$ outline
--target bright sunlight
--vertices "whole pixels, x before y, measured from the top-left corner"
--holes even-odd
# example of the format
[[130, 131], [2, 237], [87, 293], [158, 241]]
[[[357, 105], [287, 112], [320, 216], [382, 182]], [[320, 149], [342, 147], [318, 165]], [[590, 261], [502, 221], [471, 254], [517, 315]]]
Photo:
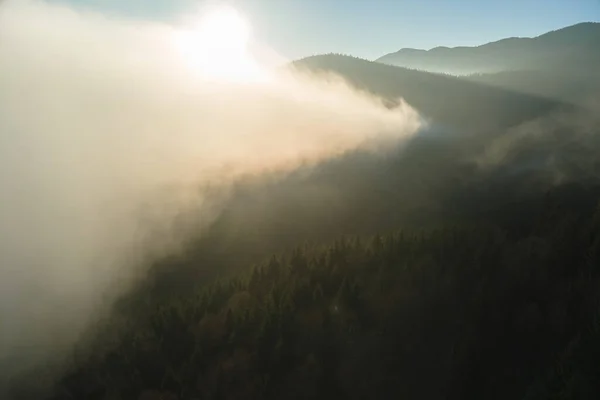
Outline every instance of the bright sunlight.
[[177, 45], [184, 60], [193, 70], [201, 75], [203, 79], [233, 82], [252, 82], [262, 80], [265, 74], [249, 51], [249, 45], [251, 38], [251, 25], [236, 9], [229, 7], [219, 7], [203, 14], [190, 25], [178, 33]]

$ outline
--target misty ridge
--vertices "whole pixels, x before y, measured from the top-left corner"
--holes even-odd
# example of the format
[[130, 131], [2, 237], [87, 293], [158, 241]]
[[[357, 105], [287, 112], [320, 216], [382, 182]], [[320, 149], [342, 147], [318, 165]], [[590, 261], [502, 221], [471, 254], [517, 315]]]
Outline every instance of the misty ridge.
[[507, 71], [538, 70], [554, 70], [568, 73], [593, 73], [600, 62], [595, 46], [600, 38], [600, 24], [595, 22], [585, 22], [543, 34], [533, 38], [511, 37], [473, 47], [464, 46], [452, 48], [441, 46], [428, 50], [404, 48], [376, 59], [382, 63], [434, 72], [461, 75], [492, 73]]
[[411, 49], [401, 49], [397, 52], [388, 54], [376, 60], [381, 63], [435, 73], [462, 77], [472, 81], [525, 94], [531, 94], [551, 99], [566, 101], [585, 106], [591, 102], [597, 102], [597, 94], [600, 90], [600, 82], [597, 71], [600, 66], [600, 58], [596, 49], [600, 36], [600, 24], [596, 22], [584, 22], [530, 38], [518, 37], [507, 38], [473, 47], [466, 46], [451, 48], [441, 46], [429, 50]]
[[[498, 65], [498, 73], [459, 78], [332, 54], [305, 58], [276, 69], [265, 80], [246, 82], [207, 81], [190, 69], [171, 40], [179, 34], [176, 26], [116, 19], [40, 2], [15, 0], [0, 4], [0, 393], [11, 398], [146, 398], [379, 398], [400, 393], [410, 398], [476, 398], [521, 397], [544, 385], [553, 390], [552, 359], [587, 329], [596, 306], [597, 260], [597, 204], [600, 194], [599, 92], [593, 66], [585, 76], [566, 67], [553, 77], [553, 88], [539, 80], [535, 89], [520, 90], [520, 78], [539, 66], [533, 62], [520, 69]], [[537, 316], [563, 312], [567, 314], [551, 334]], [[575, 345], [574, 354], [585, 353], [597, 335], [595, 330]], [[518, 323], [503, 336], [497, 332], [515, 312]], [[457, 273], [451, 274], [437, 248], [443, 248]], [[434, 350], [449, 357], [438, 363]], [[589, 80], [585, 94], [576, 86]], [[401, 353], [396, 361], [382, 356]], [[560, 268], [572, 262], [573, 272]], [[400, 228], [410, 233], [393, 236]]]

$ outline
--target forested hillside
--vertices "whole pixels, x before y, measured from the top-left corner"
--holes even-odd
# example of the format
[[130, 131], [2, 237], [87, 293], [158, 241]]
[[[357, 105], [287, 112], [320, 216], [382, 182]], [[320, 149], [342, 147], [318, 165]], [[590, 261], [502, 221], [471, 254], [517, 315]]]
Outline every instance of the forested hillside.
[[409, 139], [378, 152], [354, 150], [316, 165], [305, 165], [284, 176], [247, 176], [230, 187], [213, 224], [190, 239], [181, 251], [160, 258], [143, 267], [147, 274], [115, 303], [107, 317], [98, 321], [57, 364], [42, 365], [11, 377], [11, 396], [16, 399], [180, 400], [195, 399], [596, 399], [600, 393], [599, 351], [600, 181], [598, 119], [592, 111], [558, 102], [443, 76], [406, 70], [341, 56], [325, 56], [302, 60], [296, 67], [339, 73], [356, 86], [390, 100], [403, 96], [428, 118], [429, 124]]
[[[158, 300], [149, 292], [122, 304], [118, 312], [98, 330], [89, 346], [75, 352], [65, 377], [59, 382], [54, 399], [166, 399], [238, 399], [323, 398], [356, 399], [401, 397], [419, 399], [511, 398], [534, 399], [563, 398], [592, 399], [600, 395], [597, 370], [598, 298], [600, 251], [600, 215], [596, 206], [599, 190], [580, 185], [555, 190], [537, 200], [535, 212], [518, 229], [503, 226], [502, 222], [477, 226], [456, 226], [424, 231], [407, 230], [369, 237], [342, 237], [326, 245], [305, 244], [285, 254], [275, 255], [235, 276], [209, 284], [195, 282], [193, 295], [174, 295]], [[24, 377], [30, 390], [44, 373]]]
[[340, 53], [368, 56], [399, 44], [472, 43], [500, 32], [532, 32], [586, 20], [600, 9], [589, 2], [556, 1], [536, 14], [540, 4], [403, 1], [190, 1], [0, 0], [0, 400], [600, 400], [600, 23], [583, 22], [533, 38], [508, 38], [476, 47], [404, 49], [373, 62]]
[[[156, 261], [136, 288], [118, 301], [109, 320], [100, 321], [59, 366], [42, 367], [12, 379], [13, 397], [33, 400], [52, 387], [50, 399], [234, 399], [325, 398], [354, 399], [402, 397], [414, 399], [516, 398], [529, 399], [595, 399], [599, 395], [597, 361], [600, 238], [597, 146], [593, 120], [586, 123], [587, 130], [577, 130], [574, 124], [548, 119], [493, 137], [427, 130], [385, 155], [355, 152], [275, 181], [258, 177], [239, 183], [217, 222], [180, 253]], [[58, 370], [62, 379], [52, 380]]]

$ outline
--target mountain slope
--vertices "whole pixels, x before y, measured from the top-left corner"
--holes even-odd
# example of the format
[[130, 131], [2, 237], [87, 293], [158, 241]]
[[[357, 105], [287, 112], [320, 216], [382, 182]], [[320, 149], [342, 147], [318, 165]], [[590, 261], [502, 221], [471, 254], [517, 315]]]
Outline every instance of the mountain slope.
[[592, 106], [600, 91], [600, 75], [592, 73], [569, 73], [565, 71], [539, 70], [519, 70], [485, 74], [475, 74], [464, 77], [465, 79], [482, 84], [534, 95], [568, 102], [586, 107]]
[[[55, 384], [53, 400], [82, 399], [361, 399], [372, 398], [437, 399], [598, 399], [597, 355], [586, 351], [596, 349], [597, 330], [589, 335], [597, 306], [595, 290], [600, 280], [596, 266], [600, 262], [599, 219], [592, 202], [585, 208], [551, 195], [536, 205], [536, 213], [544, 223], [513, 236], [498, 227], [452, 228], [416, 233], [408, 231], [370, 238], [340, 239], [325, 247], [302, 246], [280, 258], [275, 256], [242, 274], [210, 285], [195, 281], [196, 295], [160, 301], [150, 295], [130, 310], [114, 315], [90, 342], [89, 356], [69, 358], [64, 376]], [[52, 371], [42, 367], [13, 381], [12, 393], [15, 399], [38, 399], [34, 384]], [[579, 395], [584, 384], [587, 396]]]
[[[353, 399], [378, 398], [434, 399], [524, 399], [573, 398], [599, 398], [596, 344], [599, 329], [590, 330], [597, 308], [600, 256], [599, 165], [600, 139], [565, 123], [552, 120], [516, 132], [507, 130], [511, 146], [488, 135], [418, 135], [387, 157], [369, 153], [348, 154], [278, 180], [248, 181], [235, 185], [218, 221], [180, 253], [155, 262], [137, 288], [118, 301], [111, 318], [100, 325], [91, 338], [66, 354], [63, 369], [43, 365], [11, 380], [12, 399], [81, 399]], [[468, 116], [484, 123], [500, 116], [531, 118], [533, 104], [557, 104], [457, 79], [386, 66], [345, 57], [324, 56], [296, 63], [305, 68], [337, 71], [358, 86], [393, 98], [402, 95], [440, 122], [443, 118], [470, 127]], [[50, 397], [43, 397], [46, 382], [52, 387], [57, 369], [60, 376]], [[372, 233], [401, 229], [401, 233], [364, 239]], [[268, 257], [307, 241], [311, 243], [279, 256]], [[488, 164], [473, 163], [484, 149]], [[577, 395], [583, 381], [590, 396]], [[512, 111], [503, 115], [500, 107], [510, 107]]]
[[347, 56], [337, 55], [319, 55], [296, 61], [293, 66], [318, 72], [333, 72], [342, 76], [359, 89], [381, 96], [391, 101], [401, 97], [427, 117], [440, 124], [460, 129], [474, 130], [512, 126], [567, 105], [559, 102], [467, 81], [453, 77], [394, 67]]
[[596, 71], [600, 66], [600, 53], [597, 49], [600, 38], [600, 23], [583, 23], [550, 32], [534, 38], [509, 38], [475, 47], [437, 47], [430, 50], [402, 49], [397, 52], [388, 54], [376, 60], [382, 63], [433, 72], [440, 72], [461, 75], [476, 73], [489, 73], [502, 71], [538, 68], [559, 70], [570, 69], [575, 69], [581, 72]]

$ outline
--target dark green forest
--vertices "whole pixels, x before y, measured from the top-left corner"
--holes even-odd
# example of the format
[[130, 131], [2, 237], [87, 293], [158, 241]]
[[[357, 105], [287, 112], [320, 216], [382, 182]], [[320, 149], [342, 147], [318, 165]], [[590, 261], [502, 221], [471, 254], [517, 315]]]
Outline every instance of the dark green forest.
[[[593, 139], [563, 128], [534, 139], [518, 141], [501, 164], [490, 169], [475, 165], [466, 155], [491, 142], [481, 143], [469, 135], [440, 136], [426, 132], [386, 156], [357, 152], [268, 184], [258, 178], [240, 183], [231, 202], [208, 233], [191, 242], [184, 252], [157, 261], [136, 288], [118, 301], [110, 318], [99, 323], [68, 358], [49, 399], [276, 399], [285, 398], [362, 399], [399, 397], [421, 399], [596, 399], [600, 393], [599, 348], [600, 197]], [[35, 399], [51, 373], [42, 368], [14, 378], [12, 395], [17, 399]], [[552, 166], [560, 169], [564, 181], [557, 184]], [[527, 168], [516, 168], [533, 159], [538, 161]]]
[[207, 232], [190, 239], [182, 251], [153, 261], [142, 279], [115, 303], [109, 316], [98, 321], [59, 365], [42, 365], [11, 378], [11, 396], [15, 399], [79, 400], [306, 399], [600, 399], [600, 152], [598, 114], [570, 101], [579, 89], [566, 81], [556, 84], [570, 96], [554, 96], [555, 89], [518, 91], [519, 83], [495, 85], [483, 79], [463, 79], [403, 69], [334, 54], [300, 60], [295, 67], [337, 72], [357, 87], [392, 101], [402, 96], [431, 122], [412, 138], [380, 154], [355, 151], [316, 165], [306, 165], [282, 178], [248, 177], [236, 184], [220, 215]]
[[110, 322], [97, 331], [92, 347], [81, 351], [56, 389], [55, 399], [89, 399], [122, 398], [158, 399], [323, 398], [357, 399], [398, 397], [437, 399], [489, 398], [556, 399], [591, 399], [600, 396], [598, 294], [600, 255], [600, 210], [597, 206], [598, 189], [578, 185], [553, 190], [540, 199], [535, 211], [519, 228], [504, 223], [450, 227], [421, 231], [405, 230], [367, 237], [342, 237], [326, 245], [307, 244], [269, 258], [235, 276], [208, 284], [195, 283], [191, 293], [153, 294], [153, 289], [123, 300]]

